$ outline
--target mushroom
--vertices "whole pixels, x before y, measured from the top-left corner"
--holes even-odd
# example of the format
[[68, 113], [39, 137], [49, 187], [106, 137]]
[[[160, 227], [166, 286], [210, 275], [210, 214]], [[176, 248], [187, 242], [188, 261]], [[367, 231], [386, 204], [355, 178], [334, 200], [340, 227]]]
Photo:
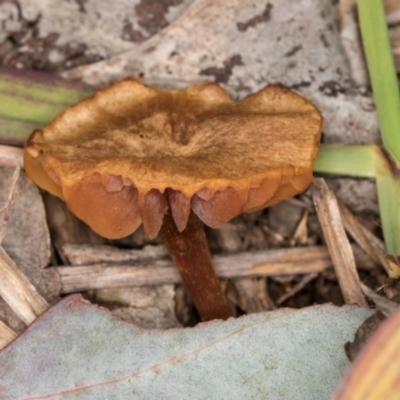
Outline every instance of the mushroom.
[[133, 79], [127, 79], [99, 91], [92, 97], [84, 100], [69, 108], [42, 129], [34, 131], [26, 142], [24, 162], [27, 175], [42, 188], [64, 200], [71, 211], [99, 234], [110, 239], [121, 238], [135, 231], [141, 223], [150, 238], [156, 237], [159, 232], [193, 298], [202, 320], [227, 319], [231, 313], [219, 281], [212, 266], [203, 223], [215, 229], [242, 212], [251, 212], [264, 208], [303, 191], [311, 183], [313, 162], [317, 153], [322, 125], [322, 118], [315, 105], [289, 90], [273, 84], [235, 103], [217, 83], [192, 85], [183, 90], [164, 90], [147, 87]]

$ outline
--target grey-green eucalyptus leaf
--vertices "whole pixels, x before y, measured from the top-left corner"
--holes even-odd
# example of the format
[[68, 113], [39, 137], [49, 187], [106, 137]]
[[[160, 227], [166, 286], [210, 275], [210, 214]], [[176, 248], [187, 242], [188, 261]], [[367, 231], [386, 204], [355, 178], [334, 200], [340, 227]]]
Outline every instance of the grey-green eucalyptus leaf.
[[116, 319], [107, 311], [90, 304], [76, 294], [64, 299], [37, 319], [25, 333], [0, 352], [0, 396], [1, 400], [66, 399], [70, 400], [185, 399], [218, 399], [321, 400], [328, 399], [349, 364], [344, 352], [344, 344], [353, 339], [355, 331], [372, 312], [354, 306], [336, 307], [331, 305], [315, 306], [300, 310], [282, 309], [273, 312], [254, 314], [226, 321], [215, 321], [201, 324], [193, 328], [165, 330], [146, 330]]

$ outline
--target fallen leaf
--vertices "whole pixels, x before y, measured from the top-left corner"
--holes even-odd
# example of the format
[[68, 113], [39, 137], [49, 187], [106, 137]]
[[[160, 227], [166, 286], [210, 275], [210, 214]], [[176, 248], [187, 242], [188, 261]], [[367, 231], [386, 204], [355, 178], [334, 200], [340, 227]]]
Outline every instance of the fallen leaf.
[[300, 310], [282, 309], [272, 312], [254, 314], [226, 321], [215, 321], [201, 324], [193, 328], [166, 330], [147, 330], [117, 319], [108, 312], [83, 300], [80, 295], [72, 295], [64, 299], [37, 319], [25, 333], [0, 352], [0, 398], [4, 400], [75, 399], [187, 399], [286, 399], [319, 400], [328, 399], [349, 363], [344, 352], [343, 344], [352, 339], [357, 328], [372, 312], [353, 306], [337, 307], [329, 305], [311, 307]]

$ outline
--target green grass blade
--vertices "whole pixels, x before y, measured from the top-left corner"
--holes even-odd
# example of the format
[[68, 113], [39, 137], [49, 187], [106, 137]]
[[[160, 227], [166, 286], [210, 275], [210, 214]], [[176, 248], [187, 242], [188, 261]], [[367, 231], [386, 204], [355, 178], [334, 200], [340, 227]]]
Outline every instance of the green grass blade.
[[378, 198], [381, 219], [384, 238], [388, 253], [398, 256], [400, 252], [400, 179], [393, 177], [391, 173], [379, 175], [376, 180], [377, 184]]
[[58, 104], [42, 101], [32, 96], [27, 95], [23, 96], [19, 94], [15, 96], [7, 95], [3, 92], [0, 92], [0, 117], [17, 120], [20, 118], [24, 120], [44, 125], [49, 122], [60, 113], [67, 108], [68, 105]]
[[40, 72], [24, 70], [18, 70], [4, 67], [0, 67], [0, 116], [7, 118], [35, 122], [41, 124], [49, 123], [53, 118], [70, 105], [83, 99], [91, 95], [94, 91], [89, 89], [82, 84], [71, 82], [53, 75]]
[[374, 178], [376, 175], [377, 166], [381, 164], [382, 157], [378, 146], [374, 145], [355, 145], [351, 146], [339, 145], [322, 145], [314, 164], [314, 172], [344, 175], [368, 178]]
[[358, 0], [358, 10], [363, 44], [365, 52], [376, 106], [381, 133], [383, 143], [387, 151], [400, 163], [400, 98], [397, 77], [392, 54], [391, 49], [383, 4], [383, 0]]

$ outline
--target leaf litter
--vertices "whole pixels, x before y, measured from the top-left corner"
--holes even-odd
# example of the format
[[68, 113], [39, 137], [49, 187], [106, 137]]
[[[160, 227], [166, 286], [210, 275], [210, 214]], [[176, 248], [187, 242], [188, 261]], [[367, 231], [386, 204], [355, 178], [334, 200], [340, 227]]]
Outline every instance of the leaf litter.
[[[276, 312], [252, 315], [222, 323], [202, 324], [193, 329], [145, 330], [129, 325], [74, 296], [65, 299], [40, 317], [23, 334], [0, 353], [0, 390], [11, 390], [4, 399], [61, 398], [125, 398], [135, 392], [135, 398], [166, 398], [164, 392], [169, 390], [170, 398], [180, 398], [179, 392], [198, 387], [197, 398], [225, 398], [227, 391], [215, 392], [216, 388], [232, 391], [231, 398], [278, 398], [324, 399], [329, 397], [348, 364], [344, 356], [343, 344], [352, 340], [357, 327], [370, 315], [370, 311], [351, 307], [316, 306], [298, 311], [281, 309]], [[231, 45], [229, 54], [219, 51], [217, 39], [206, 48], [218, 56], [214, 60], [200, 53], [201, 64], [196, 61], [192, 64], [180, 61], [183, 56], [195, 59], [198, 55], [197, 46], [163, 60], [158, 58], [166, 43], [172, 43], [184, 35], [191, 43], [199, 35], [193, 24], [201, 28], [203, 16], [212, 15], [209, 2], [194, 1], [192, 9], [199, 11], [194, 21], [184, 15], [167, 30], [152, 29], [153, 40], [131, 45], [133, 49], [121, 56], [117, 54], [104, 62], [72, 71], [70, 75], [98, 80], [112, 80], [125, 73], [124, 59], [134, 58], [129, 67], [138, 75], [146, 72], [145, 79], [168, 85], [178, 85], [181, 77], [221, 80], [231, 92], [247, 93], [267, 81], [276, 81], [282, 70], [287, 71], [285, 84], [317, 97], [331, 120], [327, 125], [328, 141], [336, 140], [351, 127], [351, 139], [365, 141], [365, 131], [376, 136], [377, 128], [375, 114], [369, 96], [348, 87], [350, 74], [337, 39], [338, 32], [328, 27], [333, 23], [331, 2], [317, 2], [304, 14], [304, 2], [299, 2], [300, 11], [295, 17], [296, 37], [301, 37], [301, 18], [312, 18], [311, 9], [318, 24], [305, 25], [313, 29], [319, 45], [310, 46], [302, 40], [303, 48], [294, 47], [289, 34], [273, 58], [265, 49], [265, 29], [271, 29], [274, 35], [281, 33], [282, 23], [277, 30], [272, 26], [287, 16], [288, 10], [283, 4], [267, 8], [262, 1], [254, 11], [248, 1], [238, 25], [234, 18], [216, 19], [217, 33], [224, 34], [221, 23], [231, 32], [236, 25], [244, 34], [234, 42], [239, 47], [249, 42], [245, 35], [251, 36], [267, 58], [263, 60], [264, 69], [254, 69], [253, 48], [246, 45], [239, 60], [235, 55], [236, 49]], [[237, 307], [238, 314], [257, 308], [244, 305], [259, 288], [270, 303], [266, 309], [275, 308], [275, 302], [287, 294], [293, 293], [283, 304], [287, 306], [302, 307], [318, 302], [323, 303], [333, 299], [338, 305], [343, 303], [334, 273], [325, 267], [319, 276], [297, 293], [304, 279], [297, 274], [247, 280], [246, 285], [227, 285], [228, 296]], [[22, 20], [22, 33], [7, 33], [6, 43], [19, 48], [0, 47], [3, 64], [51, 70], [59, 70], [97, 60], [89, 51], [81, 55], [83, 46], [71, 47], [38, 37], [41, 27], [25, 42], [31, 34]], [[270, 229], [278, 206], [265, 212], [238, 218], [230, 224], [232, 233], [224, 236], [220, 231], [208, 231], [211, 246], [216, 253], [232, 248], [240, 252], [291, 246], [294, 239], [290, 231], [278, 234], [279, 228]], [[105, 244], [138, 249], [149, 243], [142, 232], [118, 242], [106, 242], [88, 231], [87, 227], [70, 217], [63, 207], [48, 223], [52, 229], [53, 250], [52, 265], [57, 265], [63, 257], [62, 246], [66, 244]], [[376, 200], [373, 182], [335, 179], [329, 186], [342, 185], [341, 197], [356, 210], [376, 213]], [[329, 62], [328, 71], [315, 77], [332, 77], [337, 81], [334, 85], [313, 81], [310, 71], [304, 73], [305, 52], [311, 49], [316, 55], [321, 50]], [[303, 195], [297, 203], [286, 202], [281, 205], [283, 216], [294, 221], [281, 224], [282, 228], [299, 223], [292, 212], [294, 203], [301, 212], [310, 208], [310, 200]], [[304, 240], [308, 245], [320, 244], [322, 237], [315, 213], [311, 208]], [[368, 265], [356, 258], [359, 274], [373, 286], [384, 280], [376, 265]], [[20, 155], [8, 149], [0, 149], [1, 161], [6, 165], [21, 165]], [[318, 364], [306, 364], [302, 361], [321, 353], [331, 363], [329, 373]], [[20, 268], [30, 256], [15, 259], [25, 246], [9, 236], [10, 249], [17, 244], [13, 256]], [[283, 321], [294, 325], [280, 335], [268, 337], [271, 326], [278, 327]], [[37, 7], [32, 1], [21, 1], [22, 14], [18, 17], [33, 21], [26, 6]], [[47, 61], [54, 58], [54, 47], [65, 54], [56, 67]], [[329, 343], [330, 334], [336, 337], [331, 352], [320, 352], [319, 342], [324, 350]], [[333, 323], [341, 314], [345, 328], [339, 333]], [[376, 231], [375, 221], [369, 217], [362, 222], [371, 231]], [[322, 37], [329, 31], [335, 40], [326, 48]], [[34, 225], [22, 227], [26, 236], [35, 237]], [[193, 314], [187, 301], [176, 314]], [[243, 84], [243, 76], [248, 74], [248, 64], [251, 71], [250, 87]], [[230, 9], [217, 15], [227, 15], [241, 7], [237, 1]], [[36, 394], [21, 386], [21, 382], [35, 386]], [[168, 310], [173, 303], [171, 293], [173, 286], [169, 285]], [[346, 118], [339, 112], [349, 108], [354, 110]], [[75, 394], [61, 393], [60, 388], [75, 389]], [[68, 300], [77, 307], [74, 313], [66, 306]], [[96, 393], [84, 390], [97, 382]], [[216, 1], [212, 6], [218, 10], [226, 4]], [[204, 339], [214, 340], [215, 345], [207, 348]], [[132, 382], [123, 379], [133, 374], [139, 378]], [[286, 361], [275, 358], [275, 354], [286, 354]], [[135, 32], [130, 32], [132, 41], [139, 43]], [[304, 66], [293, 69], [290, 65], [294, 61]], [[10, 327], [18, 326], [10, 319], [4, 318]], [[186, 327], [191, 317], [187, 316], [181, 318]], [[90, 12], [93, 1], [89, 0], [85, 12]], [[43, 45], [50, 47], [42, 53], [37, 50]], [[18, 219], [23, 219], [25, 211], [18, 211]], [[129, 390], [126, 395], [111, 390]], [[105, 385], [111, 378], [119, 382]], [[124, 292], [135, 288], [121, 289], [121, 299]], [[59, 329], [46, 331], [45, 326]], [[40, 261], [35, 268], [44, 268]], [[149, 73], [141, 68], [147, 64]], [[242, 287], [252, 287], [250, 293]], [[285, 56], [290, 49], [297, 51]], [[106, 301], [102, 303], [114, 311]], [[147, 16], [151, 22], [150, 7]], [[171, 346], [164, 350], [165, 342]], [[182, 3], [185, 8], [190, 1]], [[30, 198], [24, 206], [29, 207]]]

